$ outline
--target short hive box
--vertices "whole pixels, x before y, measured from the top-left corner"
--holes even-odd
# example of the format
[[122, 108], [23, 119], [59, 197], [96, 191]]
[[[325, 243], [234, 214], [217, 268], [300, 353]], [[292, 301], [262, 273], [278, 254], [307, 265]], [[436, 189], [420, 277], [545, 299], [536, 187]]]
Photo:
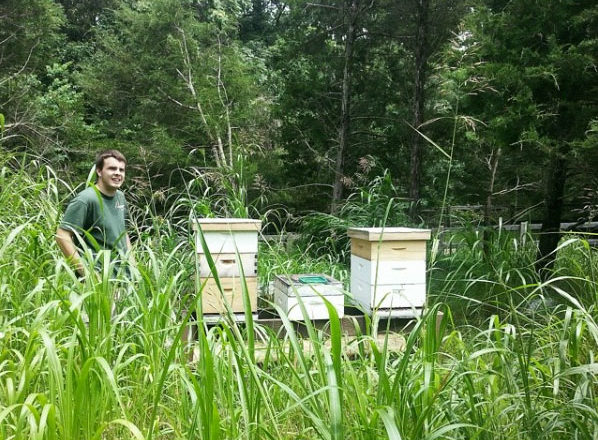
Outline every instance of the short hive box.
[[329, 313], [325, 303], [325, 299], [332, 304], [340, 318], [344, 316], [344, 293], [342, 289], [342, 283], [326, 275], [318, 274], [296, 274], [292, 275], [279, 275], [275, 277], [273, 285], [274, 295], [274, 301], [287, 315], [290, 321], [303, 321], [305, 318], [298, 301], [303, 303], [307, 314], [307, 318], [311, 320], [325, 320], [329, 319]]
[[[204, 315], [218, 315], [227, 314], [227, 305], [233, 314], [243, 314], [244, 310], [243, 299], [243, 278], [247, 288], [252, 313], [257, 313], [257, 292], [258, 288], [257, 275], [258, 236], [261, 227], [261, 221], [250, 219], [216, 218], [196, 219], [192, 225], [194, 232], [199, 264], [199, 277], [203, 287], [202, 294], [202, 309]], [[208, 252], [214, 263], [214, 268], [209, 267]], [[217, 273], [221, 289], [218, 287], [213, 272]]]
[[404, 317], [411, 317], [420, 313], [426, 298], [426, 242], [431, 236], [431, 230], [396, 227], [387, 227], [385, 228], [348, 228], [348, 235], [351, 240], [351, 292], [355, 301], [370, 314], [374, 311], [391, 316]]

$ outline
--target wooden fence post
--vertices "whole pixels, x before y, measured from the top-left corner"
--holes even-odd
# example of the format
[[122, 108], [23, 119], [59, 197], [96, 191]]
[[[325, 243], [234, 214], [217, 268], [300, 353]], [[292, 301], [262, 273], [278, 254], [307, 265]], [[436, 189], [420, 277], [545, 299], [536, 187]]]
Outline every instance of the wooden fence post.
[[526, 239], [528, 231], [528, 221], [525, 221], [520, 223], [520, 239], [519, 239], [521, 246], [525, 246], [526, 242]]

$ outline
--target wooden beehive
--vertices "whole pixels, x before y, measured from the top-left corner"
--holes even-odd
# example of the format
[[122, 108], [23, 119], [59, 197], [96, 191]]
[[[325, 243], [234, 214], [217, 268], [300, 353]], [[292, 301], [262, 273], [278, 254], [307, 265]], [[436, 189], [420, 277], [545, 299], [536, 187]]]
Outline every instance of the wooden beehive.
[[[199, 275], [202, 287], [202, 307], [204, 315], [221, 315], [227, 313], [227, 304], [233, 314], [240, 314], [244, 313], [243, 298], [243, 285], [246, 285], [252, 312], [257, 313], [257, 293], [258, 287], [257, 272], [258, 234], [261, 228], [261, 220], [224, 218], [212, 219], [199, 219], [193, 222], [192, 226], [195, 233], [196, 249], [199, 262]], [[215, 266], [211, 269], [208, 262], [207, 252], [211, 257]], [[214, 278], [214, 270], [218, 275], [220, 283], [220, 289]]]
[[304, 315], [299, 304], [299, 300], [303, 303], [307, 316], [311, 320], [325, 320], [329, 319], [329, 313], [325, 303], [325, 299], [332, 304], [341, 319], [344, 315], [344, 293], [342, 289], [342, 283], [326, 275], [318, 274], [295, 274], [286, 276], [287, 275], [276, 276], [274, 280], [274, 301], [287, 315], [290, 321], [304, 321]]
[[351, 292], [355, 301], [369, 313], [374, 311], [396, 316], [413, 316], [419, 313], [425, 302], [426, 296], [426, 241], [430, 239], [431, 231], [426, 229], [388, 227], [386, 228], [348, 228], [348, 235], [351, 239]]

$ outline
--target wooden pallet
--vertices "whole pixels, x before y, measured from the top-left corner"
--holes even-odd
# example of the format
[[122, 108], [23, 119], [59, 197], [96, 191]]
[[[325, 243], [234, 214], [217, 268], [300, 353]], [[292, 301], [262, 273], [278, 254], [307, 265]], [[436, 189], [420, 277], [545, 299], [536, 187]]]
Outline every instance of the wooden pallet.
[[[390, 311], [379, 310], [376, 317], [378, 321], [377, 326], [380, 332], [409, 332], [415, 323], [418, 316], [414, 316], [413, 309], [406, 311], [394, 309]], [[358, 308], [346, 307], [344, 318], [340, 318], [341, 333], [346, 336], [354, 336], [366, 333], [366, 322], [369, 320], [371, 326], [372, 317], [367, 316]], [[271, 310], [262, 310], [252, 315], [254, 325], [272, 330], [279, 337], [284, 337], [286, 330], [283, 320]], [[203, 315], [203, 323], [210, 326], [226, 323], [230, 320], [221, 315]], [[293, 321], [289, 323], [297, 334], [304, 336], [308, 335], [306, 323], [302, 321]], [[312, 320], [311, 323], [314, 328], [325, 333], [329, 333], [329, 320]], [[245, 323], [245, 315], [241, 313], [233, 314], [234, 321], [241, 324]], [[441, 313], [437, 319], [438, 325], [442, 317]]]

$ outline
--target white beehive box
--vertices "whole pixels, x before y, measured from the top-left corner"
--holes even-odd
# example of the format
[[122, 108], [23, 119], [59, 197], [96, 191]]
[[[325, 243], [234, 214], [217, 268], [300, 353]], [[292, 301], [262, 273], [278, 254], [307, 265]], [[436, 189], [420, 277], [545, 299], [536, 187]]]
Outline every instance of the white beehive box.
[[424, 229], [388, 227], [386, 228], [349, 228], [348, 234], [351, 239], [351, 292], [355, 301], [369, 313], [376, 311], [377, 313], [400, 316], [413, 316], [420, 313], [426, 299], [426, 242], [430, 237], [432, 231]]
[[192, 223], [192, 227], [195, 232], [195, 239], [197, 252], [201, 254], [205, 253], [201, 240], [200, 228], [203, 234], [207, 247], [211, 255], [218, 254], [252, 253], [257, 254], [258, 248], [258, 233], [261, 229], [261, 220], [245, 219], [221, 218], [207, 218], [205, 219], [197, 219]]
[[274, 282], [274, 301], [287, 315], [290, 321], [304, 321], [304, 316], [298, 301], [301, 301], [306, 309], [307, 317], [311, 320], [325, 320], [329, 319], [329, 313], [325, 303], [325, 299], [332, 304], [340, 318], [344, 316], [344, 293], [342, 289], [342, 283], [326, 275], [318, 274], [296, 274], [298, 275], [280, 276], [276, 276]]
[[[221, 314], [226, 313], [228, 309], [234, 313], [240, 314], [244, 312], [242, 290], [243, 277], [248, 293], [252, 312], [257, 313], [257, 272], [258, 234], [261, 228], [261, 220], [245, 219], [222, 218], [216, 219], [198, 219], [193, 222], [192, 227], [195, 232], [195, 239], [197, 255], [199, 262], [199, 275], [202, 288], [202, 307], [204, 315]], [[214, 263], [214, 268], [209, 268], [206, 247]], [[221, 290], [217, 285], [214, 279], [213, 270], [218, 274]], [[202, 234], [205, 247], [202, 241]]]

